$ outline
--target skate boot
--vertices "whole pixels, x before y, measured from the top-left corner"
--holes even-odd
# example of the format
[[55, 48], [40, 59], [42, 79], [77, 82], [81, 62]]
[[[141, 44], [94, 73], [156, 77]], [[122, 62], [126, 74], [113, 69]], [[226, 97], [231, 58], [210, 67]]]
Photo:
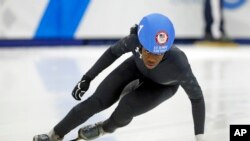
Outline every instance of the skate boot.
[[62, 137], [61, 139], [58, 135], [57, 136], [53, 130], [51, 131], [47, 134], [43, 134], [37, 135], [33, 137], [33, 141], [62, 141]]
[[80, 128], [78, 132], [78, 135], [80, 139], [88, 140], [92, 140], [97, 138], [107, 133], [103, 130], [102, 126], [103, 124], [103, 122], [100, 122], [93, 125], [90, 125]]

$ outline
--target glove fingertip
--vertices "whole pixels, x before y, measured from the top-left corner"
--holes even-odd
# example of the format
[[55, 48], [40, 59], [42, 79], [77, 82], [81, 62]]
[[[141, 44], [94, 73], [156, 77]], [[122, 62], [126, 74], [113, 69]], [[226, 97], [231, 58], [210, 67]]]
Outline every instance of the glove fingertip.
[[74, 97], [76, 101], [77, 100], [80, 101], [82, 99], [78, 97]]

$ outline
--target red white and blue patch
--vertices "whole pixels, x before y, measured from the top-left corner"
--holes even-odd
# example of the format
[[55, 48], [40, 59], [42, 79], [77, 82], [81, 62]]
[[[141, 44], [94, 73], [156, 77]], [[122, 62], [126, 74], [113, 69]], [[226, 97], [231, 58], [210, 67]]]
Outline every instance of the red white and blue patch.
[[156, 43], [161, 46], [165, 45], [167, 43], [168, 39], [168, 35], [165, 31], [161, 31], [157, 33], [155, 37]]

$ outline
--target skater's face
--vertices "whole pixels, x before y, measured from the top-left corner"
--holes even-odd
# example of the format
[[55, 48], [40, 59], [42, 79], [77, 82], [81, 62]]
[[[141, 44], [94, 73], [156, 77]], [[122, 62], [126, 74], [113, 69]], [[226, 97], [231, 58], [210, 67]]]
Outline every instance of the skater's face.
[[144, 64], [148, 69], [152, 69], [156, 67], [161, 61], [164, 55], [165, 54], [153, 54], [146, 50], [147, 49], [142, 48], [142, 59], [144, 63]]

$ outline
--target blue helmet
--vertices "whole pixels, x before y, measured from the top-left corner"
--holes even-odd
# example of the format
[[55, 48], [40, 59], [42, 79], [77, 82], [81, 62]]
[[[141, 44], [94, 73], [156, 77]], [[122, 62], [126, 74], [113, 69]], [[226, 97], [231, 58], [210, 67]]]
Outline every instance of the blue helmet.
[[164, 53], [170, 49], [174, 41], [175, 37], [175, 32], [174, 27], [172, 23], [169, 18], [161, 14], [155, 13], [145, 16], [142, 20], [141, 20], [138, 26], [138, 30], [137, 34], [140, 42], [145, 49], [154, 54], [162, 54]]

